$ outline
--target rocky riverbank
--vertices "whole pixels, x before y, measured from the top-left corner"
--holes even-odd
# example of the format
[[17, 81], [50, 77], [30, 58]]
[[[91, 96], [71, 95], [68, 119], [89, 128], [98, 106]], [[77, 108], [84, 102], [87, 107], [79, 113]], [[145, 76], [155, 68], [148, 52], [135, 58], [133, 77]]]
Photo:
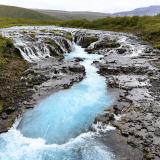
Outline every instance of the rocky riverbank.
[[[159, 120], [160, 108], [159, 96], [160, 88], [160, 70], [158, 69], [160, 56], [160, 51], [153, 49], [150, 45], [143, 42], [135, 36], [127, 34], [110, 32], [72, 29], [74, 36], [69, 32], [64, 30], [54, 30], [50, 27], [43, 29], [36, 27], [23, 27], [20, 29], [8, 29], [3, 34], [8, 37], [13, 39], [16, 47], [20, 50], [23, 57], [31, 63], [26, 63], [21, 59], [26, 66], [26, 68], [22, 68], [17, 78], [16, 74], [15, 72], [16, 81], [8, 74], [8, 81], [4, 76], [6, 72], [2, 72], [2, 76], [0, 77], [1, 83], [0, 102], [2, 101], [11, 102], [1, 111], [0, 132], [5, 132], [11, 127], [16, 117], [24, 111], [35, 106], [43, 97], [47, 96], [56, 91], [69, 88], [75, 82], [81, 81], [85, 75], [85, 68], [79, 64], [83, 59], [77, 58], [69, 62], [64, 58], [64, 54], [73, 50], [72, 45], [73, 40], [84, 48], [88, 54], [99, 54], [104, 56], [100, 60], [93, 63], [99, 70], [98, 72], [106, 78], [106, 83], [108, 91], [113, 102], [113, 105], [101, 115], [97, 116], [95, 123], [101, 123], [100, 127], [110, 124], [118, 129], [118, 130], [106, 133], [102, 133], [102, 142], [109, 146], [117, 156], [117, 159], [129, 159], [133, 160], [152, 159], [160, 159], [160, 118]], [[7, 71], [11, 70], [11, 71], [20, 66], [16, 63], [13, 65], [9, 65]], [[9, 80], [13, 80], [10, 84]]]
[[[81, 61], [76, 59], [70, 62], [64, 59], [64, 53], [72, 51], [72, 35], [67, 32], [63, 31], [60, 32], [55, 30], [49, 33], [51, 34], [48, 36], [49, 32], [44, 30], [36, 34], [35, 32], [26, 30], [20, 31], [23, 37], [29, 46], [37, 42], [37, 36], [41, 39], [45, 36], [44, 41], [39, 42], [39, 46], [46, 44], [51, 53], [50, 57], [39, 57], [35, 53], [35, 55], [29, 53], [25, 55], [28, 60], [33, 62], [31, 63], [24, 61], [22, 57], [12, 59], [14, 60], [9, 59], [8, 64], [6, 64], [0, 75], [0, 102], [3, 102], [3, 105], [0, 116], [0, 133], [5, 132], [12, 126], [16, 118], [21, 115], [24, 110], [28, 109], [33, 108], [41, 99], [50, 94], [59, 90], [66, 89], [73, 85], [73, 83], [81, 81], [85, 75], [85, 70], [83, 66], [79, 62]], [[6, 33], [8, 33], [8, 37], [14, 40], [14, 36], [19, 36], [20, 32], [10, 31]], [[54, 37], [60, 44], [59, 46], [53, 39]], [[20, 49], [24, 49], [23, 46], [16, 46]], [[35, 48], [32, 48], [34, 52]], [[37, 59], [41, 58], [41, 60]], [[38, 60], [37, 62], [34, 60]]]
[[[79, 31], [76, 35], [76, 41], [80, 44], [85, 47], [87, 52], [92, 54], [97, 53], [103, 55], [100, 61], [93, 62], [99, 69], [99, 73], [105, 77], [106, 77], [106, 84], [110, 93], [113, 93], [112, 97], [113, 99], [113, 105], [110, 109], [105, 111], [104, 114], [100, 115], [96, 118], [95, 123], [101, 122], [105, 125], [107, 124], [111, 124], [116, 127], [118, 131], [116, 134], [125, 137], [127, 143], [134, 148], [138, 148], [139, 150], [143, 152], [143, 157], [137, 157], [136, 159], [160, 159], [160, 118], [159, 120], [160, 106], [159, 98], [160, 92], [160, 72], [156, 64], [159, 63], [160, 51], [156, 50], [133, 35], [129, 35], [120, 33], [114, 33], [95, 31]], [[128, 159], [135, 159], [132, 156]], [[109, 138], [106, 138], [107, 144]], [[125, 152], [125, 149], [122, 150]]]

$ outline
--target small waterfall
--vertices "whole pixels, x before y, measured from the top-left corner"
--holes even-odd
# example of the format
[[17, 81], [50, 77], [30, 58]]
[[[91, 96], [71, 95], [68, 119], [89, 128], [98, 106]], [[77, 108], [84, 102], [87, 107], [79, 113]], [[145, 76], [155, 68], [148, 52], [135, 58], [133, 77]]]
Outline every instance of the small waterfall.
[[58, 31], [53, 28], [46, 29], [43, 30], [39, 28], [35, 29], [28, 28], [21, 30], [23, 29], [16, 29], [10, 28], [8, 29], [4, 29], [2, 33], [3, 36], [6, 37], [13, 39], [13, 41], [17, 49], [19, 49], [21, 54], [23, 58], [29, 62], [36, 62], [44, 59], [49, 57], [60, 56], [62, 57], [64, 53], [68, 53], [72, 51], [73, 51], [73, 44], [71, 40], [67, 39], [67, 33], [71, 33], [63, 30]]
[[15, 46], [19, 49], [21, 54], [23, 58], [29, 62], [35, 62], [45, 58], [50, 57], [50, 52], [46, 45], [42, 44], [40, 47], [40, 45], [38, 46], [34, 45], [30, 44], [32, 45], [27, 45], [26, 43], [22, 43], [20, 44], [15, 44]]

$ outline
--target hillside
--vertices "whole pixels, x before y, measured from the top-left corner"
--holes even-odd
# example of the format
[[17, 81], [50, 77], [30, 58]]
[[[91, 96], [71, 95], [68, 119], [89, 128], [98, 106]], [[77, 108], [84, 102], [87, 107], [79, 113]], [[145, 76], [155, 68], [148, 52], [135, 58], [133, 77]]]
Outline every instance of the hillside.
[[148, 7], [138, 8], [134, 10], [131, 11], [121, 12], [113, 14], [113, 15], [118, 16], [142, 16], [147, 15], [152, 16], [156, 15], [160, 13], [160, 6], [150, 6]]
[[56, 17], [57, 19], [64, 20], [68, 20], [85, 19], [92, 20], [102, 18], [109, 16], [110, 16], [110, 14], [97, 12], [79, 12], [81, 11], [77, 12], [78, 11], [74, 12], [67, 11], [51, 10], [45, 10], [38, 9], [34, 10], [44, 14], [48, 14], [47, 15]]
[[92, 12], [75, 12], [65, 11], [55, 10], [51, 10], [35, 9], [35, 11], [51, 16], [55, 16], [57, 19], [64, 20], [79, 20], [83, 19], [92, 20], [103, 18], [110, 16], [112, 17], [113, 16], [143, 16], [147, 15], [152, 16], [156, 15], [160, 13], [160, 6], [150, 6], [148, 7], [138, 8], [131, 11], [119, 12], [111, 14], [109, 13]]
[[35, 11], [33, 10], [23, 8], [11, 6], [0, 5], [0, 18], [19, 18], [34, 19], [47, 20], [45, 19], [50, 20], [56, 19], [52, 16], [46, 15]]
[[148, 7], [138, 8], [132, 11], [121, 12], [112, 14], [106, 13], [94, 12], [72, 11], [74, 12], [68, 11], [52, 10], [34, 9], [27, 9], [18, 7], [10, 6], [0, 5], [0, 18], [24, 18], [28, 19], [47, 20], [83, 20], [81, 19], [93, 20], [107, 17], [111, 16], [133, 16], [156, 15], [159, 13], [160, 13], [160, 6], [152, 6]]

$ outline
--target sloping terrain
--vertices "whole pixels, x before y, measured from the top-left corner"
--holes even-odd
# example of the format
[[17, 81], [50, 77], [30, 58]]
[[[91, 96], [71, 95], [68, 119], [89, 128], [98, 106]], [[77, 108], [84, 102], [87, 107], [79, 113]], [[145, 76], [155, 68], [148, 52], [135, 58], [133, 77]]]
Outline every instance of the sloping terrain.
[[90, 12], [72, 12], [68, 11], [52, 10], [48, 10], [38, 9], [34, 10], [37, 11], [41, 13], [46, 14], [50, 16], [54, 16], [58, 18], [58, 19], [65, 20], [75, 20], [84, 19], [93, 20], [101, 18], [104, 18], [110, 16], [143, 16], [147, 15], [151, 16], [156, 15], [160, 13], [160, 6], [156, 5], [158, 6], [152, 6], [140, 8], [135, 9], [131, 11], [119, 12], [111, 14], [109, 13]]
[[34, 19], [47, 20], [51, 20], [56, 19], [52, 16], [46, 15], [35, 11], [33, 10], [23, 8], [11, 6], [0, 5], [0, 18], [19, 18]]
[[79, 12], [81, 11], [77, 12], [64, 11], [54, 10], [44, 10], [36, 9], [38, 10], [34, 10], [44, 14], [46, 14], [50, 16], [54, 16], [58, 19], [63, 20], [69, 20], [82, 19], [95, 20], [93, 19], [103, 18], [111, 15], [106, 13], [92, 12]]
[[10, 6], [0, 5], [0, 18], [25, 18], [29, 19], [48, 20], [83, 20], [81, 19], [93, 20], [103, 18], [110, 16], [142, 16], [147, 15], [151, 16], [156, 15], [160, 13], [160, 6], [152, 6], [140, 8], [135, 9], [135, 10], [123, 12], [113, 13], [114, 14], [106, 13], [94, 12], [74, 11], [70, 11], [52, 10], [34, 9], [29, 9], [18, 7]]

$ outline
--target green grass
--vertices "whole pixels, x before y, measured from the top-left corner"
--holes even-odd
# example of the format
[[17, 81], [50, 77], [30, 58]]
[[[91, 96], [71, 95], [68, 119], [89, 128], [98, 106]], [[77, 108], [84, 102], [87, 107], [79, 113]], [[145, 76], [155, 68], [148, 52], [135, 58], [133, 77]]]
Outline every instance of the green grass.
[[20, 95], [22, 95], [22, 93], [19, 93], [19, 89], [15, 87], [20, 87], [20, 77], [21, 77], [23, 72], [25, 71], [28, 66], [28, 65], [23, 59], [18, 51], [14, 46], [11, 39], [5, 38], [1, 36], [0, 36], [0, 83], [0, 115], [8, 107], [13, 105], [13, 99], [18, 99], [16, 98]]
[[0, 5], [0, 17], [3, 18], [21, 18], [32, 19], [47, 20], [54, 20], [55, 18], [54, 16], [50, 16], [36, 11], [28, 9], [18, 7], [10, 6]]
[[7, 50], [11, 47], [12, 47], [13, 44], [12, 44], [10, 39], [6, 38], [2, 38], [4, 37], [0, 36], [0, 68], [1, 70], [6, 63], [7, 63], [6, 58], [7, 54], [8, 56], [8, 51], [10, 50]]
[[16, 18], [0, 18], [0, 28], [3, 28], [15, 26], [20, 26], [24, 25], [22, 26], [31, 25], [58, 25], [59, 23], [58, 21], [52, 20], [42, 20], [32, 19]]

